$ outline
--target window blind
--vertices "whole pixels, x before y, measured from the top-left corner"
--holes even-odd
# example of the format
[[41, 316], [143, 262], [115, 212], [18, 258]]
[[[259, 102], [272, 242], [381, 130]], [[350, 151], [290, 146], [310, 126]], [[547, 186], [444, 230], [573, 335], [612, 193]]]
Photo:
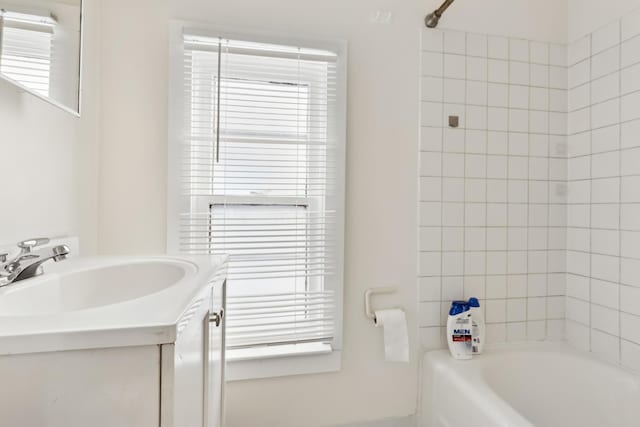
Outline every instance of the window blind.
[[227, 321], [227, 344], [229, 349], [317, 342], [332, 343], [336, 332], [336, 293], [341, 291], [342, 272], [338, 266], [341, 253], [341, 200], [343, 181], [339, 165], [344, 143], [337, 133], [337, 54], [327, 51], [235, 40], [185, 35], [183, 64], [184, 90], [184, 124], [181, 139], [180, 193], [182, 201], [178, 229], [180, 251], [188, 253], [224, 254], [230, 255]]
[[48, 96], [50, 91], [51, 63], [54, 21], [50, 18], [25, 14], [0, 11], [0, 72], [11, 79], [43, 96]]

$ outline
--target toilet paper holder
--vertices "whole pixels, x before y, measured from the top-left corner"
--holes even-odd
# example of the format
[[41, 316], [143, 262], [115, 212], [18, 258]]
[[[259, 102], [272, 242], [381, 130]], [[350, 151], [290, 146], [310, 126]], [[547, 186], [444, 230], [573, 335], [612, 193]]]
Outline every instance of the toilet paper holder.
[[368, 318], [376, 322], [376, 317], [371, 305], [371, 300], [374, 295], [395, 293], [398, 289], [394, 287], [381, 287], [379, 288], [371, 288], [366, 290], [365, 295], [365, 313]]

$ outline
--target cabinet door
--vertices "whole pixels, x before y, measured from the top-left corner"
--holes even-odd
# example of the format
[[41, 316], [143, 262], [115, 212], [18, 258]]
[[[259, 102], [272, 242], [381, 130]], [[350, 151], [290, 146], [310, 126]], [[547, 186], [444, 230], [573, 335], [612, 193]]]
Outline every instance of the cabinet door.
[[211, 304], [208, 326], [208, 330], [206, 335], [208, 352], [207, 376], [209, 383], [207, 390], [205, 414], [206, 420], [206, 427], [220, 427], [223, 425], [224, 409], [225, 353], [225, 319], [226, 297], [226, 280], [215, 283], [212, 289]]

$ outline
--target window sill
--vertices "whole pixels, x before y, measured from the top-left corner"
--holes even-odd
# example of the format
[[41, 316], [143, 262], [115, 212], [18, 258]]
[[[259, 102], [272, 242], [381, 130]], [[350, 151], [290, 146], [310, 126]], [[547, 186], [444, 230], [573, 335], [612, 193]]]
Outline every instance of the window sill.
[[291, 345], [245, 350], [232, 350], [227, 352], [226, 381], [230, 382], [247, 380], [299, 375], [326, 373], [339, 371], [341, 367], [341, 351], [333, 350], [329, 344], [313, 344]]

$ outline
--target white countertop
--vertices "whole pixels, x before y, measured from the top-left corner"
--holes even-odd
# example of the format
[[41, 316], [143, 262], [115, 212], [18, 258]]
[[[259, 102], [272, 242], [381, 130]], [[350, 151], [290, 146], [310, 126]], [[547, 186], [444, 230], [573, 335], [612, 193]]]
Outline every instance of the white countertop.
[[22, 286], [46, 286], [46, 282], [68, 273], [133, 263], [161, 262], [178, 264], [185, 268], [185, 275], [178, 282], [161, 291], [138, 298], [119, 303], [63, 313], [13, 316], [3, 315], [0, 311], [0, 355], [18, 354], [82, 349], [165, 344], [175, 342], [179, 334], [181, 323], [194, 306], [208, 301], [208, 285], [213, 280], [220, 280], [226, 277], [227, 257], [182, 257], [85, 257], [71, 258], [59, 263], [46, 262], [44, 275], [22, 281], [0, 289], [0, 298]]

